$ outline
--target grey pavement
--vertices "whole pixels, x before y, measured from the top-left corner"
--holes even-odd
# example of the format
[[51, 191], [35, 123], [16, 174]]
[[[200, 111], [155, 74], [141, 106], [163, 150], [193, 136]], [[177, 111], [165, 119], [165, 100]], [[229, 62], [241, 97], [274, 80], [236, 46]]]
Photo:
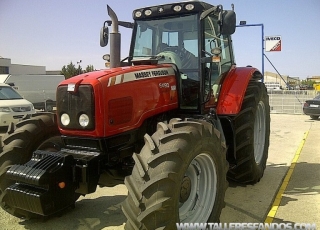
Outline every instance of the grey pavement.
[[[319, 193], [320, 189], [320, 120], [314, 121], [305, 115], [271, 114], [271, 129], [269, 155], [267, 165], [264, 176], [259, 183], [252, 185], [242, 185], [231, 183], [226, 193], [226, 207], [223, 209], [220, 221], [223, 223], [263, 223], [265, 220], [280, 187], [287, 173], [293, 159], [307, 131], [308, 135], [287, 187], [283, 195], [280, 205], [273, 221], [275, 223], [282, 223], [286, 222], [295, 223], [315, 223], [320, 227], [320, 197]], [[96, 193], [90, 194], [79, 199], [76, 204], [76, 208], [57, 218], [52, 218], [45, 222], [34, 220], [27, 221], [21, 220], [6, 213], [0, 208], [0, 229], [10, 229], [19, 230], [27, 229], [40, 230], [44, 229], [53, 230], [57, 229], [96, 230], [100, 229], [117, 230], [123, 230], [123, 225], [126, 220], [121, 210], [121, 203], [125, 198], [127, 194], [127, 188], [123, 185], [119, 185], [112, 188], [98, 188]]]
[[298, 160], [296, 164], [286, 189], [282, 196], [281, 202], [277, 212], [273, 221], [275, 223], [287, 223], [285, 222], [294, 223], [315, 223], [319, 229], [320, 227], [320, 155], [320, 120], [315, 121], [310, 121], [311, 126]]
[[[264, 223], [279, 189], [284, 179], [297, 150], [306, 133], [314, 126], [314, 122], [320, 125], [320, 121], [312, 121], [309, 116], [303, 115], [275, 114], [271, 114], [271, 127], [269, 153], [266, 170], [263, 177], [260, 182], [254, 185], [245, 185], [230, 183], [226, 193], [226, 206], [223, 210], [220, 220], [223, 223]], [[314, 134], [309, 134], [308, 138], [313, 135]]]

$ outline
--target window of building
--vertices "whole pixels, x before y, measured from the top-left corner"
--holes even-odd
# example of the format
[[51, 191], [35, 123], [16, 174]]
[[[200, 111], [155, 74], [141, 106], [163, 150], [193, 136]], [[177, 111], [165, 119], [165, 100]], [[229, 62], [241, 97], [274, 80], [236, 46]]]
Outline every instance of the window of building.
[[9, 67], [5, 66], [0, 66], [0, 74], [9, 74]]

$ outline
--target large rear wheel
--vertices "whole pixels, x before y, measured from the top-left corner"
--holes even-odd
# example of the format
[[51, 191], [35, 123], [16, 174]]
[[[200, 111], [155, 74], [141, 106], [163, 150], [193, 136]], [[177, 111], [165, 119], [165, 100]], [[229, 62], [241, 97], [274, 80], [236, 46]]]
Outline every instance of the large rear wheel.
[[191, 120], [182, 121], [179, 119], [172, 119], [169, 124], [159, 123], [157, 130], [152, 136], [145, 135], [145, 145], [139, 154], [134, 154], [135, 165], [131, 176], [126, 177], [125, 182], [129, 192], [127, 199], [123, 203], [122, 209], [127, 218], [126, 229], [146, 229], [150, 230], [161, 229], [176, 229], [176, 223], [213, 222], [218, 222], [222, 209], [225, 205], [224, 198], [227, 187], [226, 174], [228, 167], [225, 154], [226, 150], [225, 145], [221, 143], [219, 131], [210, 124], [206, 122]]
[[11, 166], [17, 164], [24, 164], [30, 160], [34, 151], [38, 149], [50, 151], [58, 151], [62, 148], [62, 143], [57, 125], [54, 119], [53, 115], [41, 115], [20, 122], [10, 127], [3, 141], [4, 144], [2, 153], [0, 155], [0, 204], [3, 209], [9, 213], [20, 218], [26, 218], [37, 217], [37, 215], [23, 210], [12, 207], [5, 203], [6, 188], [13, 184], [15, 182], [6, 178], [6, 173]]
[[228, 171], [228, 177], [231, 179], [241, 183], [256, 183], [262, 178], [266, 165], [268, 153], [270, 130], [270, 111], [269, 100], [266, 89], [263, 83], [259, 82], [250, 82], [247, 88], [240, 113], [236, 116], [234, 121], [235, 131], [236, 161], [234, 166]]

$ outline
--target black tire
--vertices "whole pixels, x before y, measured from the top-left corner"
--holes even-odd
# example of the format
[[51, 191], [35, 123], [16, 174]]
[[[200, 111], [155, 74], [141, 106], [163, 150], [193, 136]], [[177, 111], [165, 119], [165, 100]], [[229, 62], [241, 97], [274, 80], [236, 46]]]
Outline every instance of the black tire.
[[228, 183], [226, 179], [226, 175], [228, 168], [228, 164], [226, 160], [226, 151], [225, 144], [220, 141], [220, 132], [207, 122], [192, 120], [181, 121], [180, 119], [172, 119], [168, 125], [161, 122], [158, 125], [157, 130], [151, 137], [145, 134], [145, 145], [139, 154], [134, 154], [135, 165], [131, 175], [125, 178], [125, 184], [128, 189], [128, 196], [122, 205], [122, 209], [127, 219], [125, 229], [146, 229], [150, 230], [161, 229], [176, 229], [176, 223], [191, 222], [218, 222], [220, 217], [221, 211], [225, 205], [224, 198]]
[[319, 116], [311, 115], [310, 114], [311, 119], [316, 120], [318, 120]]
[[263, 83], [259, 82], [250, 82], [247, 88], [242, 105], [241, 110], [234, 120], [235, 134], [236, 161], [234, 166], [229, 169], [228, 176], [229, 179], [242, 183], [249, 183], [253, 184], [259, 182], [263, 175], [266, 167], [266, 163], [268, 155], [270, 128], [270, 109], [267, 91]]
[[41, 115], [20, 122], [15, 125], [11, 125], [3, 141], [4, 144], [2, 153], [0, 155], [0, 204], [3, 209], [16, 217], [30, 219], [28, 218], [38, 217], [38, 215], [19, 209], [9, 206], [3, 201], [6, 194], [6, 188], [15, 182], [6, 178], [6, 172], [13, 164], [24, 164], [30, 160], [34, 151], [38, 149], [53, 151], [57, 151], [61, 149], [62, 143], [58, 127], [54, 119], [53, 115]]

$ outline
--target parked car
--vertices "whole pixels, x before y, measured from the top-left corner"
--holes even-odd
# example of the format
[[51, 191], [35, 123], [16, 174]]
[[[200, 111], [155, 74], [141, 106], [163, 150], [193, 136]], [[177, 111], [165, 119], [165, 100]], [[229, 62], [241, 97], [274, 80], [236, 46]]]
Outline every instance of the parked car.
[[313, 119], [318, 119], [320, 115], [320, 95], [317, 95], [314, 99], [310, 100], [306, 100], [303, 107], [303, 112], [307, 115], [308, 115]]
[[56, 105], [56, 90], [59, 83], [65, 79], [64, 75], [29, 75], [25, 74], [21, 75], [0, 74], [0, 82], [10, 85], [19, 92], [19, 94], [23, 96], [26, 100], [30, 101], [34, 105], [35, 109], [47, 111], [51, 112]]
[[6, 84], [2, 83], [0, 83], [0, 126], [8, 126], [11, 122], [16, 123], [19, 121], [26, 115], [35, 113], [35, 111], [34, 107], [32, 103], [25, 99], [14, 89], [10, 86]]

